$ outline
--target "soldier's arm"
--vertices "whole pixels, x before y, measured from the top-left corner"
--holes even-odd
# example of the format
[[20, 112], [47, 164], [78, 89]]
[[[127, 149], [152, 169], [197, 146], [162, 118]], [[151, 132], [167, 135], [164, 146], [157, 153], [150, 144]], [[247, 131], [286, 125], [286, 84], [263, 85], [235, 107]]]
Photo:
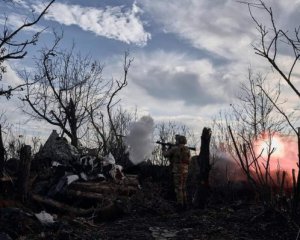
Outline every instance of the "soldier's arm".
[[163, 156], [168, 158], [172, 157], [174, 150], [174, 148], [170, 148], [170, 149], [163, 151]]

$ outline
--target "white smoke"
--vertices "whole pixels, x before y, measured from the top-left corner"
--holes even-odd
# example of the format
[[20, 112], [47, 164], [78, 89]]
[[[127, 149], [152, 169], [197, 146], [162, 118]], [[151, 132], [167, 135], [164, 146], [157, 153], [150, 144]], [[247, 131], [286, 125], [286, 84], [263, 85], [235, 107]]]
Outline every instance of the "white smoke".
[[154, 147], [153, 140], [154, 125], [154, 121], [151, 116], [142, 116], [137, 122], [133, 122], [130, 127], [130, 131], [128, 135], [126, 137], [126, 142], [129, 146], [129, 157], [133, 164], [138, 164], [142, 162], [148, 157], [150, 156]]

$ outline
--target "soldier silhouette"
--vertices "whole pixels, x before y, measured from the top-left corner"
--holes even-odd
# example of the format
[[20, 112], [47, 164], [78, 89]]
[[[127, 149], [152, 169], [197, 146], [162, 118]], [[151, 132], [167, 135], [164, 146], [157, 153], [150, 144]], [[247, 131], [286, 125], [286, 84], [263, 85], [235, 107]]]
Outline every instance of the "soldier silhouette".
[[170, 164], [172, 171], [174, 184], [174, 188], [176, 196], [177, 206], [179, 210], [183, 209], [185, 208], [187, 203], [186, 190], [186, 183], [188, 172], [188, 168], [190, 161], [190, 151], [188, 147], [184, 145], [186, 145], [187, 141], [185, 136], [177, 135], [175, 135], [176, 143], [176, 145], [167, 150], [166, 148], [163, 148], [163, 153], [164, 157], [166, 157], [170, 160]]

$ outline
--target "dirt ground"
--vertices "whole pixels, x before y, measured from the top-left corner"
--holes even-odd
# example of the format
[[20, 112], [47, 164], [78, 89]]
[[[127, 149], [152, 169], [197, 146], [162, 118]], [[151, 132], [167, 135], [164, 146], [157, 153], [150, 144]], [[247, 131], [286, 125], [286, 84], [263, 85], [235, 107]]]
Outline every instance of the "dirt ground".
[[[94, 223], [85, 218], [59, 217], [56, 223], [49, 226], [43, 226], [31, 218], [24, 216], [19, 211], [15, 217], [19, 219], [13, 222], [12, 219], [4, 219], [5, 215], [1, 214], [1, 232], [9, 233], [13, 239], [85, 239], [89, 240], [96, 239], [157, 239], [161, 240], [166, 239], [190, 239], [213, 240], [232, 240], [236, 239], [240, 240], [261, 239], [296, 239], [299, 230], [296, 224], [287, 218], [283, 214], [273, 210], [265, 210], [261, 207], [250, 203], [237, 202], [226, 207], [222, 206], [209, 207], [203, 210], [189, 210], [182, 212], [175, 212], [161, 213], [145, 209], [138, 212], [133, 211], [130, 213], [109, 221]], [[8, 226], [11, 224], [17, 224], [14, 226]]]
[[246, 239], [296, 239], [298, 231], [297, 227], [280, 213], [271, 210], [265, 211], [260, 207], [248, 204], [242, 204], [238, 203], [229, 207], [222, 207], [208, 208], [204, 210], [191, 210], [180, 213], [176, 213], [157, 216], [146, 216], [126, 217], [116, 221], [112, 224], [105, 223], [101, 225], [97, 232], [100, 233], [99, 239], [198, 239], [205, 240]]
[[[298, 240], [300, 219], [291, 220], [288, 213], [270, 208], [266, 209], [262, 204], [248, 199], [237, 199], [233, 201], [226, 201], [219, 195], [212, 198], [205, 209], [191, 209], [179, 212], [175, 210], [174, 202], [161, 196], [167, 196], [166, 187], [150, 183], [152, 184], [144, 184], [142, 190], [129, 198], [118, 199], [118, 204], [111, 210], [115, 212], [102, 213], [102, 218], [98, 216], [77, 217], [66, 214], [62, 215], [59, 211], [53, 211], [33, 203], [28, 206], [0, 206], [0, 240], [8, 240], [12, 239], [27, 240], [43, 239], [50, 240], [62, 240], [125, 239], [135, 239], [140, 240], [155, 239], [159, 240], [170, 239], [228, 240], [275, 240]], [[55, 224], [42, 225], [33, 214], [45, 209], [55, 217]], [[12, 238], [9, 238], [4, 234], [8, 234]]]

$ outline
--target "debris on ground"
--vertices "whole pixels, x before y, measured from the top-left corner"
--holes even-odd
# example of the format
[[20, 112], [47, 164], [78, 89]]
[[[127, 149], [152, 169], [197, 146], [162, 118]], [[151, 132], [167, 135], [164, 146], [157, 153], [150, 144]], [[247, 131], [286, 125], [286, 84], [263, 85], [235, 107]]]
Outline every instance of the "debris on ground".
[[[13, 239], [25, 240], [46, 239], [138, 239], [202, 239], [227, 240], [242, 239], [246, 240], [255, 239], [296, 239], [300, 228], [294, 221], [274, 208], [266, 209], [263, 205], [246, 200], [227, 202], [221, 199], [221, 204], [210, 204], [204, 209], [189, 208], [185, 211], [178, 212], [174, 201], [168, 196], [170, 188], [170, 179], [165, 168], [161, 168], [164, 181], [158, 181], [159, 171], [158, 166], [150, 166], [154, 174], [147, 175], [145, 171], [140, 168], [140, 174], [124, 174], [122, 166], [118, 165], [110, 152], [107, 156], [98, 156], [97, 151], [79, 151], [70, 146], [68, 142], [62, 138], [54, 131], [44, 146], [32, 161], [28, 182], [28, 190], [19, 195], [19, 187], [27, 184], [20, 184], [19, 174], [22, 169], [13, 169], [21, 164], [16, 164], [15, 159], [6, 162], [4, 176], [0, 178], [0, 189], [2, 194], [0, 198], [0, 239], [8, 240]], [[144, 170], [148, 167], [143, 164]], [[23, 174], [25, 181], [27, 175]]]

